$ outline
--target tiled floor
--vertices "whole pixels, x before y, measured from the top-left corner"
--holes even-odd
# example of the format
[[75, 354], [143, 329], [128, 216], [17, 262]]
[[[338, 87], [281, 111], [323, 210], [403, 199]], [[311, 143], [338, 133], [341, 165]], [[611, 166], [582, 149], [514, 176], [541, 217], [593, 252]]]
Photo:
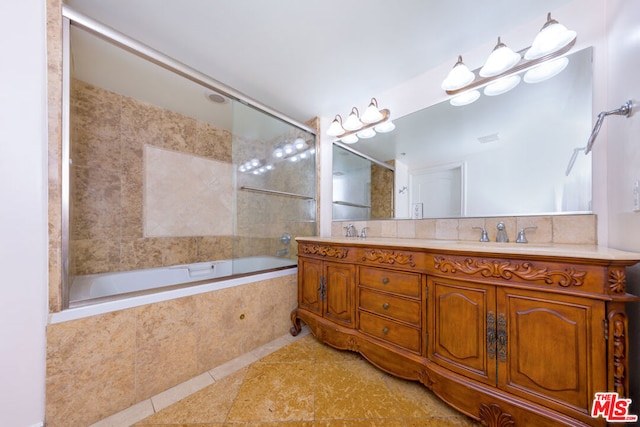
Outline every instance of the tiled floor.
[[339, 351], [322, 344], [312, 336], [308, 335], [226, 376], [219, 378], [212, 384], [138, 422], [136, 426], [158, 427], [163, 426], [198, 427], [244, 426], [257, 427], [275, 426], [296, 427], [351, 427], [477, 426], [470, 419], [449, 408], [419, 383], [401, 380], [382, 372], [355, 353]]

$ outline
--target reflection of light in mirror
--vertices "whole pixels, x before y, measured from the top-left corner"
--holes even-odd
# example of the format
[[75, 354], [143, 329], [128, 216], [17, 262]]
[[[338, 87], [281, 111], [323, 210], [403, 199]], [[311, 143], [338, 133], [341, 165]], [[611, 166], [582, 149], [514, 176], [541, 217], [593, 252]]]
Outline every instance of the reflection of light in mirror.
[[486, 86], [484, 90], [484, 94], [488, 96], [494, 96], [506, 93], [516, 87], [520, 82], [522, 78], [518, 75], [512, 75], [500, 79]]
[[348, 135], [342, 138], [341, 141], [347, 144], [352, 144], [358, 142], [359, 138], [354, 134], [350, 134], [352, 135]]
[[480, 92], [476, 90], [472, 90], [463, 93], [454, 97], [450, 99], [450, 104], [454, 106], [462, 106], [470, 104], [478, 100], [480, 96]]
[[357, 137], [364, 139], [366, 139], [374, 137], [376, 134], [376, 133], [373, 129], [369, 128], [367, 128], [357, 133]]
[[385, 133], [393, 131], [395, 128], [395, 124], [391, 121], [386, 121], [374, 127], [375, 131], [381, 133]]
[[569, 60], [565, 56], [551, 61], [543, 63], [527, 71], [523, 78], [526, 83], [536, 83], [544, 81], [555, 76], [564, 70], [568, 64]]
[[308, 146], [303, 138], [296, 138], [294, 141], [294, 145], [297, 150], [299, 151], [303, 150], [308, 147]]

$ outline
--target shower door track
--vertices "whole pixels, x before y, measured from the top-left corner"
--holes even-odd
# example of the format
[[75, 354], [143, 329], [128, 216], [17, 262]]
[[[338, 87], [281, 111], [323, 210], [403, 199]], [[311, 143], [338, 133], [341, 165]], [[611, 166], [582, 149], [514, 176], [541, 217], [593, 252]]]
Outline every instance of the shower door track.
[[311, 127], [295, 120], [273, 109], [262, 104], [255, 100], [199, 71], [123, 34], [112, 28], [82, 14], [67, 5], [62, 4], [62, 15], [69, 20], [71, 24], [81, 27], [110, 42], [123, 47], [133, 53], [192, 81], [242, 103], [255, 108], [271, 116], [286, 122], [294, 126], [317, 136], [317, 131]]

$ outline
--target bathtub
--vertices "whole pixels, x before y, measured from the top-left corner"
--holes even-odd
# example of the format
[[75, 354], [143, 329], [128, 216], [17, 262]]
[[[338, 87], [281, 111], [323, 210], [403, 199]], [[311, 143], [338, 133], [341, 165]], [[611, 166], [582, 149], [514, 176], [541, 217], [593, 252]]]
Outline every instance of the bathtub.
[[254, 273], [296, 267], [296, 262], [290, 259], [267, 256], [255, 256], [228, 260], [212, 261], [137, 270], [76, 276], [72, 281], [69, 294], [70, 307], [81, 305], [90, 300], [113, 299], [126, 294], [133, 295], [188, 285], [195, 282], [206, 282], [223, 280], [222, 278], [238, 277]]

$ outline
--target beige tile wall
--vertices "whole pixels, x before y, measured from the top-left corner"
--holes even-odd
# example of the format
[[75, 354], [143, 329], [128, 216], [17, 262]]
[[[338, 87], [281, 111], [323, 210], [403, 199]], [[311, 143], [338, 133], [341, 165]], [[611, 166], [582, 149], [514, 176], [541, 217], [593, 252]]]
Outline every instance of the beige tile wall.
[[[143, 148], [147, 145], [230, 165], [226, 170], [231, 170], [232, 136], [229, 132], [178, 114], [74, 80], [71, 89], [71, 117], [70, 128], [72, 164], [70, 174], [72, 184], [70, 202], [70, 270], [72, 274], [87, 274], [162, 266], [215, 259], [231, 258], [231, 233], [219, 235], [147, 238], [143, 230], [143, 183], [144, 179]], [[229, 218], [227, 211], [219, 213], [222, 218]], [[218, 207], [231, 205], [231, 200], [225, 205], [218, 203]], [[215, 218], [215, 210], [207, 212]]]
[[62, 191], [61, 180], [62, 127], [62, 16], [61, 12], [62, 0], [46, 0], [47, 61], [47, 88], [48, 98], [47, 102], [48, 122], [48, 227], [49, 241], [48, 245], [49, 257], [49, 283], [48, 290], [50, 311], [54, 312], [60, 310], [62, 306], [61, 290], [62, 286]]
[[[371, 218], [391, 218], [394, 214], [393, 210], [394, 202], [394, 184], [393, 171], [372, 163], [371, 168]], [[388, 162], [393, 166], [395, 161]]]
[[297, 304], [297, 275], [289, 275], [235, 287], [51, 325], [47, 329], [46, 421], [48, 427], [82, 427], [95, 422], [217, 366], [287, 333], [291, 326], [289, 314]]
[[526, 238], [531, 243], [588, 244], [597, 244], [597, 230], [596, 215], [592, 214], [572, 215], [532, 216], [436, 219], [406, 220], [340, 221], [332, 222], [332, 237], [344, 237], [344, 225], [349, 224], [354, 224], [358, 232], [364, 227], [368, 227], [367, 236], [374, 237], [410, 238], [476, 241], [480, 240], [480, 231], [472, 227], [484, 227], [487, 231], [490, 240], [495, 242], [498, 222], [504, 222], [510, 242], [515, 242], [518, 231], [525, 227], [536, 226], [537, 229], [526, 230]]

